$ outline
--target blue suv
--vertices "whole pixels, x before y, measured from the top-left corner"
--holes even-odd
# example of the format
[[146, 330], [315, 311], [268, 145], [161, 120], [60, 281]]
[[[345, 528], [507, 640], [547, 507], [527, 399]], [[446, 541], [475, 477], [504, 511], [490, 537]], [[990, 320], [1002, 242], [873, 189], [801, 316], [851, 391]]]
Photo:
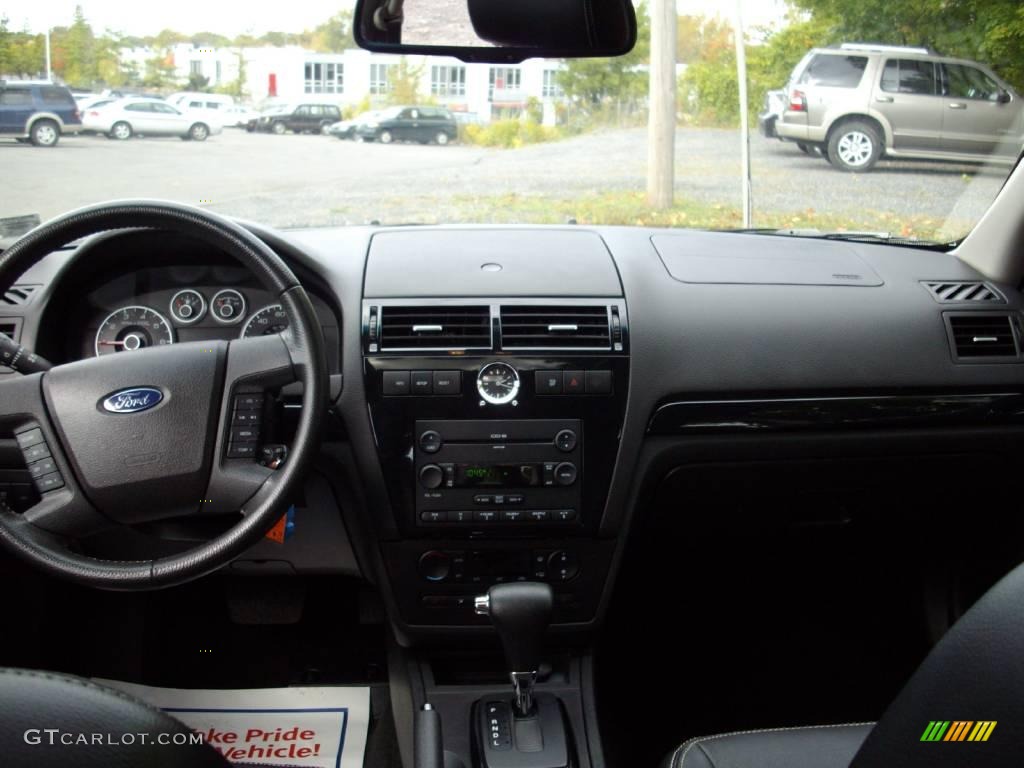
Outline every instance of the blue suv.
[[58, 143], [60, 136], [66, 133], [78, 133], [82, 128], [79, 110], [68, 88], [47, 82], [0, 81], [0, 135], [12, 136], [20, 141], [30, 141], [34, 146], [53, 147]]

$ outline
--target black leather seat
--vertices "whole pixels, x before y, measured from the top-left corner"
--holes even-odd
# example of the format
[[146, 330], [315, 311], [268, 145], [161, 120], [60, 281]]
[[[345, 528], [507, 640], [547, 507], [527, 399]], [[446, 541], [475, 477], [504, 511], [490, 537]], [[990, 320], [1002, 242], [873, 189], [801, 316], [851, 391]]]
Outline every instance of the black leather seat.
[[225, 768], [229, 763], [209, 745], [187, 743], [192, 732], [184, 724], [161, 711], [129, 695], [78, 677], [31, 670], [0, 668], [0, 765], [13, 767], [52, 768], [71, 766], [78, 768], [113, 768], [133, 766], [144, 768]]
[[[665, 759], [664, 768], [997, 768], [1021, 764], [1024, 746], [1024, 566], [1019, 566], [982, 597], [942, 638], [875, 726], [869, 723], [751, 731], [690, 739]], [[946, 728], [946, 741], [937, 743], [921, 740], [932, 721], [967, 722], [970, 726]], [[979, 721], [995, 722], [986, 741], [969, 741]]]

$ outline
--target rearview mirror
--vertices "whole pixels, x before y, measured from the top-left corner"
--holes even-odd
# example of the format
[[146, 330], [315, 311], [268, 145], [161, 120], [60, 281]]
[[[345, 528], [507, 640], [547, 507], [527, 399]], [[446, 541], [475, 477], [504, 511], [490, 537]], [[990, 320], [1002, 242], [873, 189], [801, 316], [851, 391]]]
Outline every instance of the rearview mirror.
[[450, 56], [467, 62], [518, 63], [529, 58], [572, 58], [618, 56], [629, 52], [635, 46], [637, 31], [636, 15], [631, 0], [358, 0], [355, 13], [354, 36], [358, 46], [374, 52]]

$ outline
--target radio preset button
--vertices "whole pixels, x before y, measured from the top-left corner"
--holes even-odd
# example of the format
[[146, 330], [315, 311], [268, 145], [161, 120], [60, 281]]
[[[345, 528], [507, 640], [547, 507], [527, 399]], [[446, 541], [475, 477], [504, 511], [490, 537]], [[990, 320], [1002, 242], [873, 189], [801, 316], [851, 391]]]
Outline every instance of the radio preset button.
[[523, 520], [525, 513], [521, 510], [505, 509], [500, 512], [500, 520], [503, 522], [517, 523]]
[[554, 478], [556, 483], [561, 486], [570, 486], [574, 484], [577, 478], [577, 469], [576, 465], [570, 462], [564, 462], [555, 466], [554, 473]]
[[446, 522], [448, 518], [447, 511], [427, 510], [421, 513], [420, 518], [423, 523], [439, 523]]
[[427, 430], [420, 435], [419, 442], [420, 449], [427, 453], [433, 454], [439, 451], [443, 444], [441, 434], [434, 430]]
[[543, 522], [549, 520], [549, 510], [527, 510], [528, 519], [535, 522]]
[[558, 510], [553, 510], [552, 513], [553, 519], [559, 522], [570, 522], [576, 520], [577, 516], [577, 511], [574, 509], [562, 509]]
[[474, 522], [491, 523], [496, 521], [498, 516], [498, 512], [494, 510], [479, 510], [474, 513]]
[[560, 451], [568, 453], [574, 450], [577, 444], [577, 435], [572, 429], [563, 429], [556, 434], [554, 441], [555, 445]]
[[444, 473], [440, 466], [429, 464], [424, 466], [420, 469], [419, 476], [420, 484], [425, 488], [431, 490], [439, 488], [444, 481]]
[[473, 521], [474, 517], [474, 511], [461, 510], [459, 511], [449, 511], [447, 514], [447, 519], [449, 523], [469, 523]]

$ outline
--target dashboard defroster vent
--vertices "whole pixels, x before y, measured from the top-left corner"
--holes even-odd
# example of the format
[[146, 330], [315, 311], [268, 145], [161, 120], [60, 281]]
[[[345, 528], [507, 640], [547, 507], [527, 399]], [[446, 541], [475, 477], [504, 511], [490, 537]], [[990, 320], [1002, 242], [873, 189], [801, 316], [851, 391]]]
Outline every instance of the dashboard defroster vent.
[[490, 306], [392, 306], [386, 305], [381, 307], [380, 324], [381, 351], [416, 350], [490, 349], [492, 345], [490, 314]]
[[975, 313], [951, 313], [946, 315], [955, 357], [961, 361], [979, 360], [987, 358], [1016, 358], [1019, 354], [1017, 339], [1012, 317], [1007, 313], [993, 314], [973, 312]]
[[608, 306], [603, 305], [565, 305], [561, 306], [543, 305], [503, 305], [500, 311], [503, 349], [611, 349], [611, 336]]
[[979, 281], [965, 282], [949, 281], [945, 282], [935, 281], [928, 281], [923, 283], [932, 295], [934, 299], [940, 303], [970, 303], [1001, 304], [1006, 302], [1002, 296], [991, 286], [984, 282]]
[[40, 287], [39, 285], [14, 285], [3, 293], [2, 297], [0, 297], [0, 304], [11, 306], [22, 306], [28, 303], [31, 299], [33, 295]]

